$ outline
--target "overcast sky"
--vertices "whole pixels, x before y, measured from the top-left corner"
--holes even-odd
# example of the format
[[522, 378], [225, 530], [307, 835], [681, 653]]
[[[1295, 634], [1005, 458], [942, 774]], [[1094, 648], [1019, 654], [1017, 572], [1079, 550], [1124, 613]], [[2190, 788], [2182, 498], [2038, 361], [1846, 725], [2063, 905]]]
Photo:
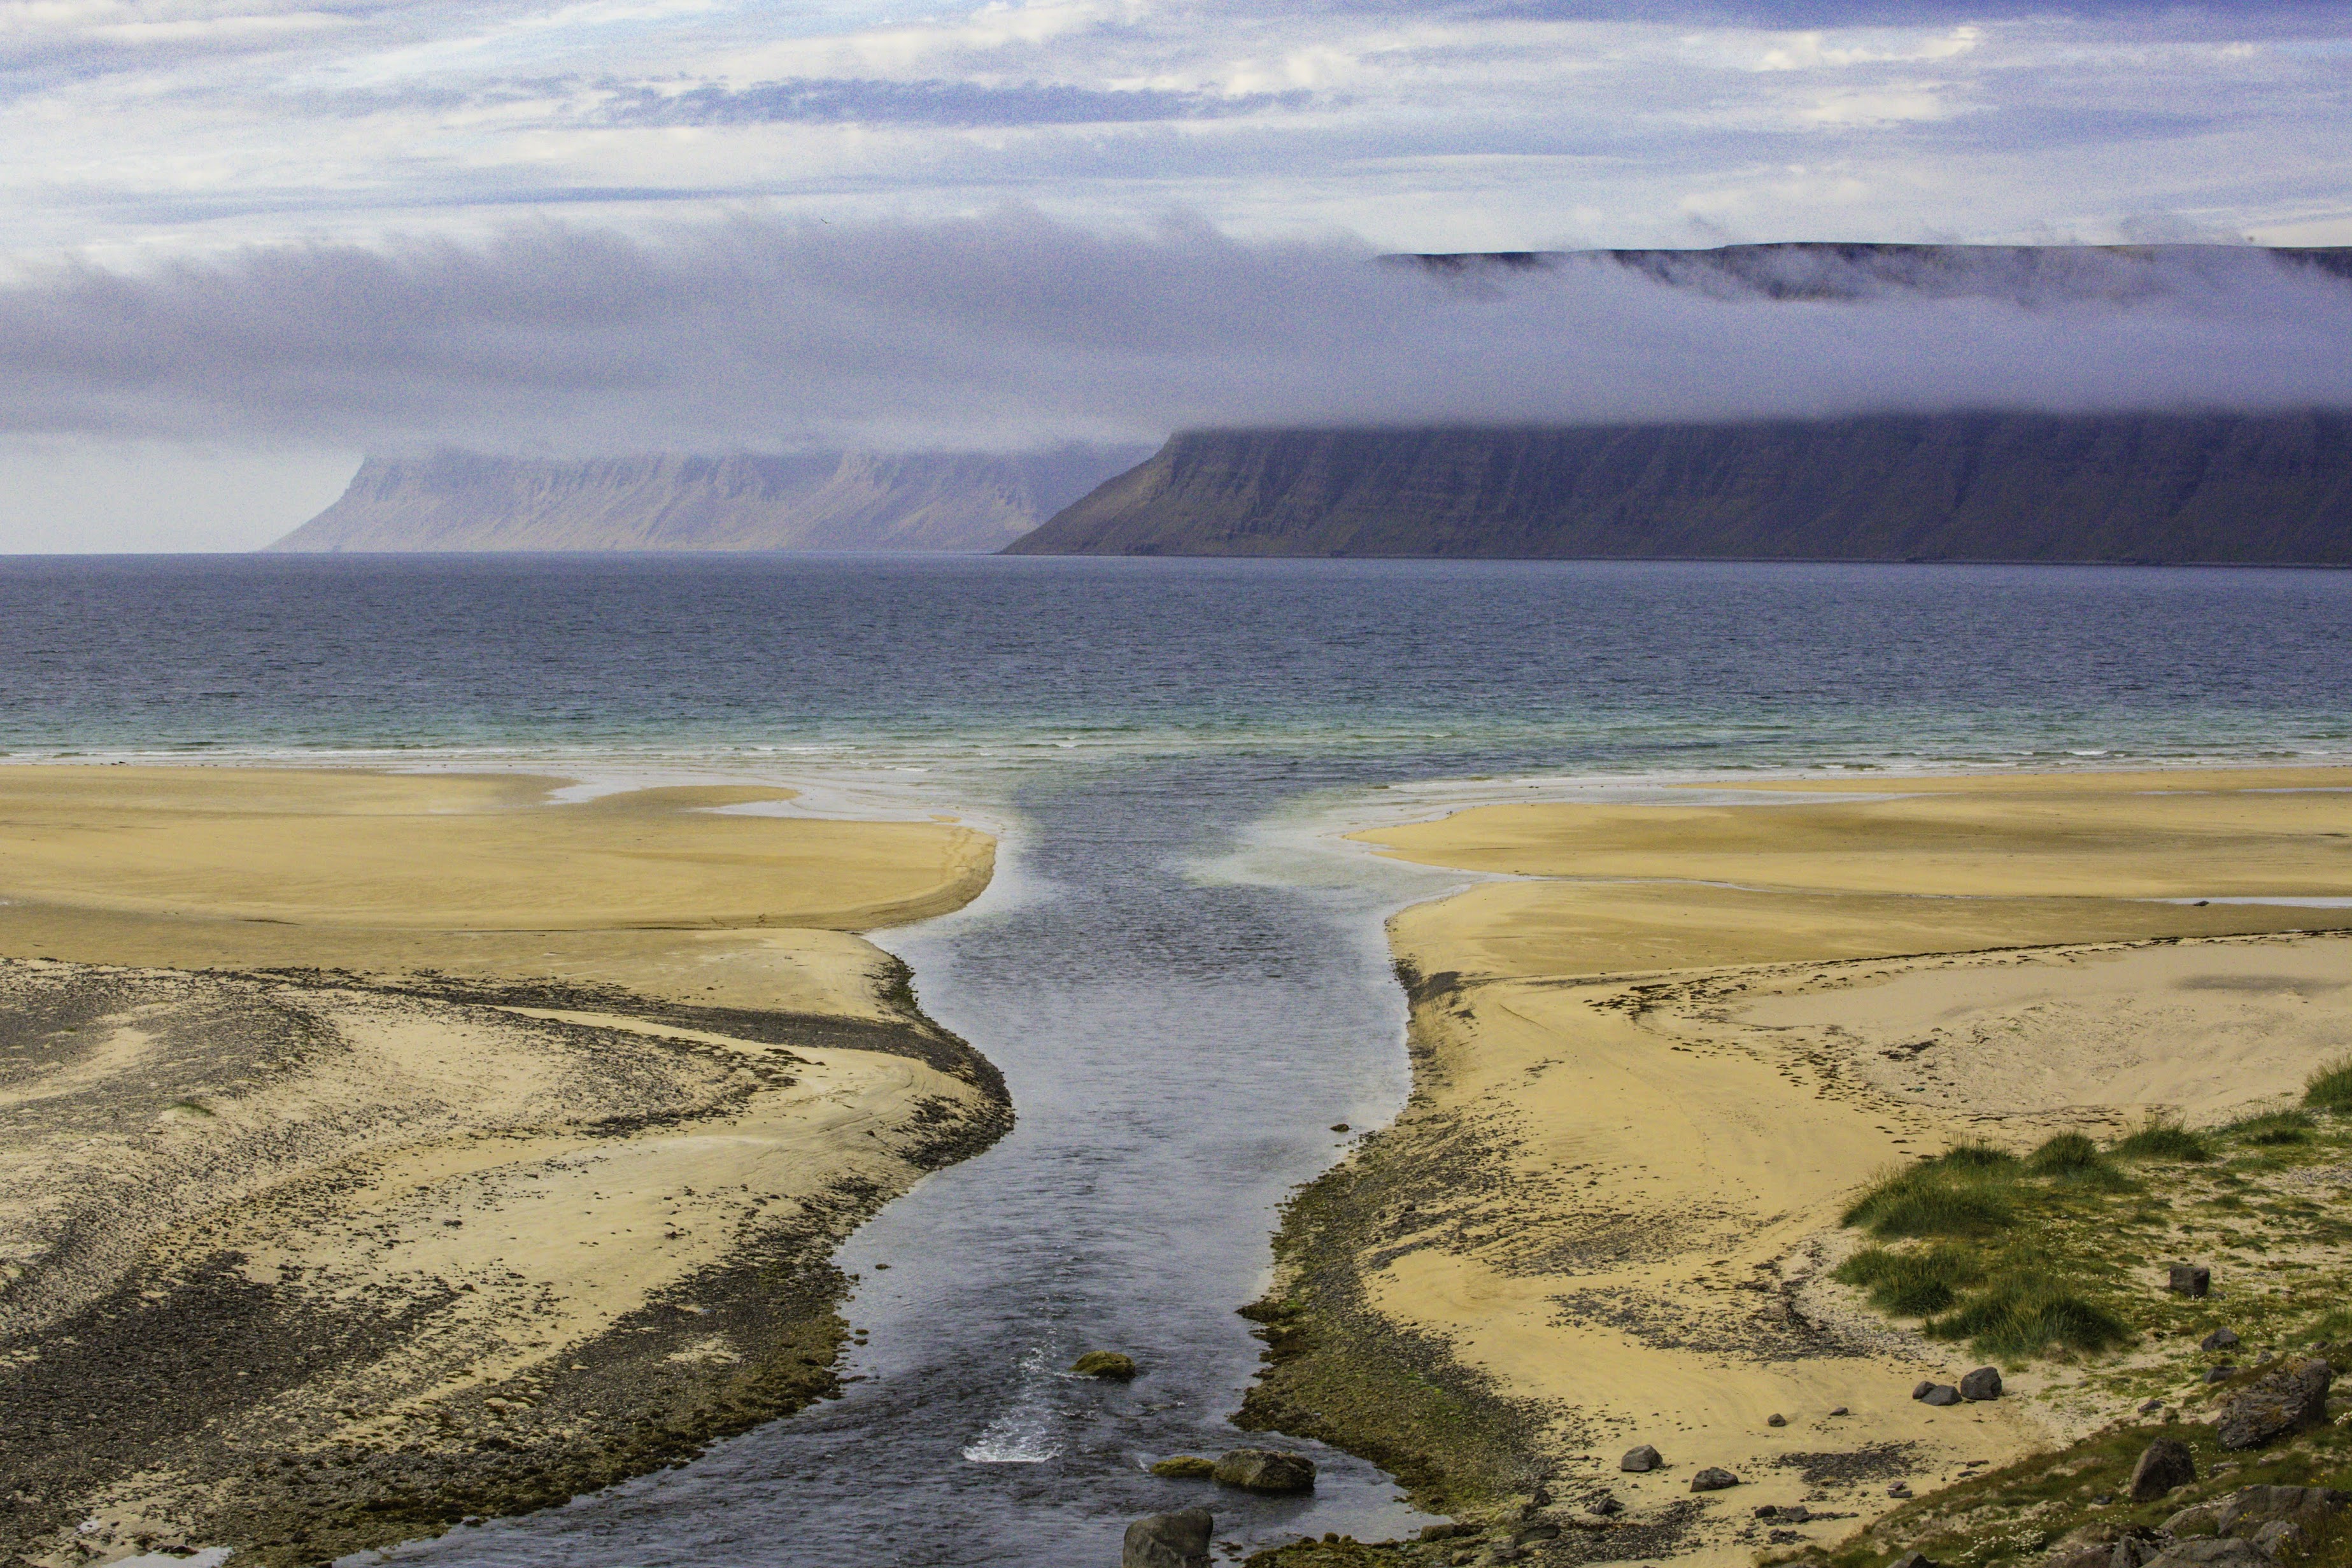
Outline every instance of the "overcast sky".
[[[2352, 8], [2339, 4], [2190, 7], [1831, 0], [1813, 5], [1048, 3], [974, 6], [683, 0], [0, 0], [0, 549], [256, 543], [294, 524], [367, 447], [443, 439], [553, 450], [605, 444], [632, 430], [754, 446], [824, 437], [957, 441], [945, 412], [984, 373], [1014, 384], [967, 433], [972, 442], [1150, 433], [1165, 421], [1281, 412], [1232, 392], [1235, 375], [1333, 418], [1383, 408], [1378, 379], [1421, 352], [1392, 331], [1394, 283], [1332, 284], [1372, 251], [1713, 244], [1795, 238], [2063, 242], [2189, 239], [2352, 245]], [[2073, 375], [2035, 359], [2032, 332], [1979, 302], [1932, 384], [1967, 389], [2019, 370], [2042, 402], [2101, 402], [2144, 344], [2185, 360], [2155, 378], [2168, 396], [2221, 395], [2184, 363], [2252, 331], [2287, 360], [2275, 391], [2305, 397], [2330, 343], [2233, 288], [2200, 344], [2177, 294], [2125, 327], [2073, 320], [2059, 336], [2089, 369]], [[1682, 332], [1760, 354], [1748, 317], [1698, 319], [1585, 286], [1466, 330], [1440, 306], [1405, 308], [1457, 358], [1517, 343], [1507, 407], [1546, 413], [1546, 376], [1630, 366], [1633, 401], [1696, 395], [1653, 363]], [[1285, 285], [1340, 299], [1294, 301], [1363, 380], [1312, 374], [1297, 334], [1276, 331], [1263, 363], [1234, 342], [1184, 345], [1171, 391], [1114, 349], [1123, 268], [1199, 289], [1222, 257], [1249, 279], [1221, 320], [1259, 333], [1286, 318]], [[905, 292], [942, 287], [919, 265], [895, 270], [846, 327], [841, 271], [874, 267], [897, 246], [952, 265], [1014, 266], [1032, 301], [1082, 323], [1054, 352], [979, 296], [928, 316], [943, 352], [876, 351], [923, 313]], [[755, 338], [776, 361], [724, 365], [729, 420], [660, 390], [771, 281], [784, 291]], [[1870, 396], [1868, 333], [1812, 323], [1790, 340], [1852, 374], [1800, 376], [1801, 396], [1825, 404]], [[1906, 343], [1952, 322], [1879, 311], [1874, 329]], [[168, 499], [194, 488], [216, 503], [207, 522]], [[1073, 253], [1058, 275], [1039, 245]]]

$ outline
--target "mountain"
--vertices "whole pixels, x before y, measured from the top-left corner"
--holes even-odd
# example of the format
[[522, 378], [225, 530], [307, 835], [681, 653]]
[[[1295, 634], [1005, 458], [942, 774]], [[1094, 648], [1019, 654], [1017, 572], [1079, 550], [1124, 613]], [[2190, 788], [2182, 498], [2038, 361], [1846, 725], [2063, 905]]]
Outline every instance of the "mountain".
[[450, 451], [420, 459], [368, 459], [333, 506], [268, 548], [280, 552], [380, 551], [899, 549], [975, 552], [995, 550], [1143, 455], [1141, 451], [1073, 446], [1042, 454], [786, 456], [657, 455], [568, 462], [505, 458]]
[[2333, 411], [2273, 414], [1975, 413], [1732, 423], [1496, 428], [1206, 431], [1178, 435], [1140, 465], [1108, 481], [1009, 547], [1012, 554], [1073, 554], [2193, 562], [2352, 564], [2352, 413]]

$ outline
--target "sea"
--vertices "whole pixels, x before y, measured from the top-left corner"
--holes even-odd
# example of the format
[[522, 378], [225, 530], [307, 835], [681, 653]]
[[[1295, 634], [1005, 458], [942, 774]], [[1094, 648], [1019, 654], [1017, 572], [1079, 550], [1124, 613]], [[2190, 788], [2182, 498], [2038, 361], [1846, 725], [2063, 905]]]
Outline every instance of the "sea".
[[[767, 779], [804, 791], [789, 810], [851, 815], [954, 815], [1003, 835], [999, 876], [968, 909], [874, 937], [909, 962], [921, 1005], [1005, 1071], [1019, 1122], [994, 1149], [926, 1179], [844, 1247], [858, 1348], [845, 1396], [717, 1447], [703, 1458], [547, 1511], [351, 1560], [444, 1564], [1108, 1568], [1135, 1515], [1202, 1500], [1202, 1488], [1150, 1477], [1150, 1459], [1253, 1441], [1230, 1426], [1261, 1350], [1236, 1311], [1264, 1290], [1279, 1204], [1396, 1111], [1408, 1087], [1402, 1005], [1381, 936], [1386, 915], [1468, 879], [1375, 858], [1342, 831], [1495, 799], [1644, 799], [1715, 781], [1947, 770], [2344, 761], [2352, 757], [2352, 572], [1868, 565], [741, 556], [14, 558], [0, 562], [0, 763], [56, 758], [534, 770], [575, 780], [572, 794], [683, 779]], [[1323, 1467], [1311, 1500], [1212, 1498], [1223, 1554], [1326, 1531], [1378, 1540], [1425, 1523], [1377, 1469], [1287, 1438]], [[1129, 1352], [1144, 1373], [1124, 1386], [1070, 1376], [1068, 1362], [1093, 1347]]]

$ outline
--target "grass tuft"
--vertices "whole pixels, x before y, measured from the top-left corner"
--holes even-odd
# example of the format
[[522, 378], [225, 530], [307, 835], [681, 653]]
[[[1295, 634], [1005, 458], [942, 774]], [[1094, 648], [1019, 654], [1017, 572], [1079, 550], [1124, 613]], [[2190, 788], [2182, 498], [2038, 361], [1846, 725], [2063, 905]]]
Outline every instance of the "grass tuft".
[[1935, 1161], [1893, 1174], [1872, 1187], [1844, 1213], [1844, 1224], [1862, 1227], [1881, 1238], [1916, 1237], [1978, 1238], [2007, 1228], [2015, 1217], [2000, 1176], [1989, 1179], [1982, 1170], [1951, 1169]]
[[2168, 1160], [2195, 1163], [2210, 1159], [2212, 1151], [2205, 1139], [2179, 1124], [2152, 1117], [2146, 1125], [2117, 1142], [2111, 1152], [2127, 1158]]
[[1833, 1278], [1864, 1290], [1874, 1306], [1891, 1314], [1925, 1318], [1950, 1308], [1958, 1298], [1958, 1291], [1979, 1281], [1982, 1267], [1970, 1250], [1950, 1246], [1939, 1246], [1921, 1250], [1897, 1250], [1868, 1246], [1851, 1256], [1835, 1271]]
[[2352, 1055], [2336, 1060], [2321, 1068], [2307, 1081], [2304, 1100], [2305, 1105], [2314, 1109], [2340, 1112], [2352, 1109]]
[[2290, 1110], [2250, 1118], [2232, 1124], [2223, 1131], [2258, 1145], [2277, 1146], [2305, 1144], [2310, 1142], [2315, 1124], [2314, 1118], [2305, 1112]]
[[1941, 1337], [1969, 1340], [1978, 1354], [2031, 1357], [2054, 1348], [2086, 1352], [2105, 1349], [2128, 1336], [2125, 1325], [2112, 1313], [2042, 1275], [2021, 1272], [1998, 1278], [1956, 1310], [1927, 1324], [1928, 1332]]

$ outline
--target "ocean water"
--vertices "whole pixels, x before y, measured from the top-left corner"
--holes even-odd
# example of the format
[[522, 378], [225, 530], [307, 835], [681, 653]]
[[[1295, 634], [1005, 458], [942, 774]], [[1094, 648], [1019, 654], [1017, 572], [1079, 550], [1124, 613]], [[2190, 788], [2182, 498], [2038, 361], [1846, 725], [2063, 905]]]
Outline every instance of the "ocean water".
[[[875, 559], [215, 559], [0, 561], [0, 747], [17, 759], [65, 755], [538, 768], [601, 781], [724, 775], [799, 783], [821, 809], [961, 811], [1007, 834], [998, 883], [967, 911], [877, 937], [910, 961], [923, 1005], [1006, 1071], [1020, 1122], [996, 1149], [925, 1181], [847, 1245], [852, 1321], [873, 1331], [845, 1397], [721, 1446], [703, 1459], [535, 1516], [461, 1530], [394, 1556], [448, 1564], [1097, 1565], [1114, 1563], [1126, 1520], [1200, 1495], [1141, 1472], [1151, 1457], [1222, 1448], [1258, 1349], [1234, 1312], [1261, 1289], [1275, 1206], [1364, 1127], [1386, 1118], [1405, 1091], [1402, 1009], [1380, 936], [1383, 914], [1458, 883], [1348, 851], [1328, 831], [1351, 818], [1433, 812], [1448, 799], [1522, 787], [1638, 790], [1665, 779], [1778, 770], [2337, 759], [2352, 750], [2352, 573], [1646, 564]], [[1325, 1481], [1310, 1502], [1216, 1499], [1220, 1537], [1241, 1544], [1334, 1529], [1370, 1538], [1419, 1523], [1370, 1466], [1319, 1449]], [[1095, 1346], [1129, 1350], [1147, 1371], [1124, 1389], [1067, 1377], [1068, 1361]]]

